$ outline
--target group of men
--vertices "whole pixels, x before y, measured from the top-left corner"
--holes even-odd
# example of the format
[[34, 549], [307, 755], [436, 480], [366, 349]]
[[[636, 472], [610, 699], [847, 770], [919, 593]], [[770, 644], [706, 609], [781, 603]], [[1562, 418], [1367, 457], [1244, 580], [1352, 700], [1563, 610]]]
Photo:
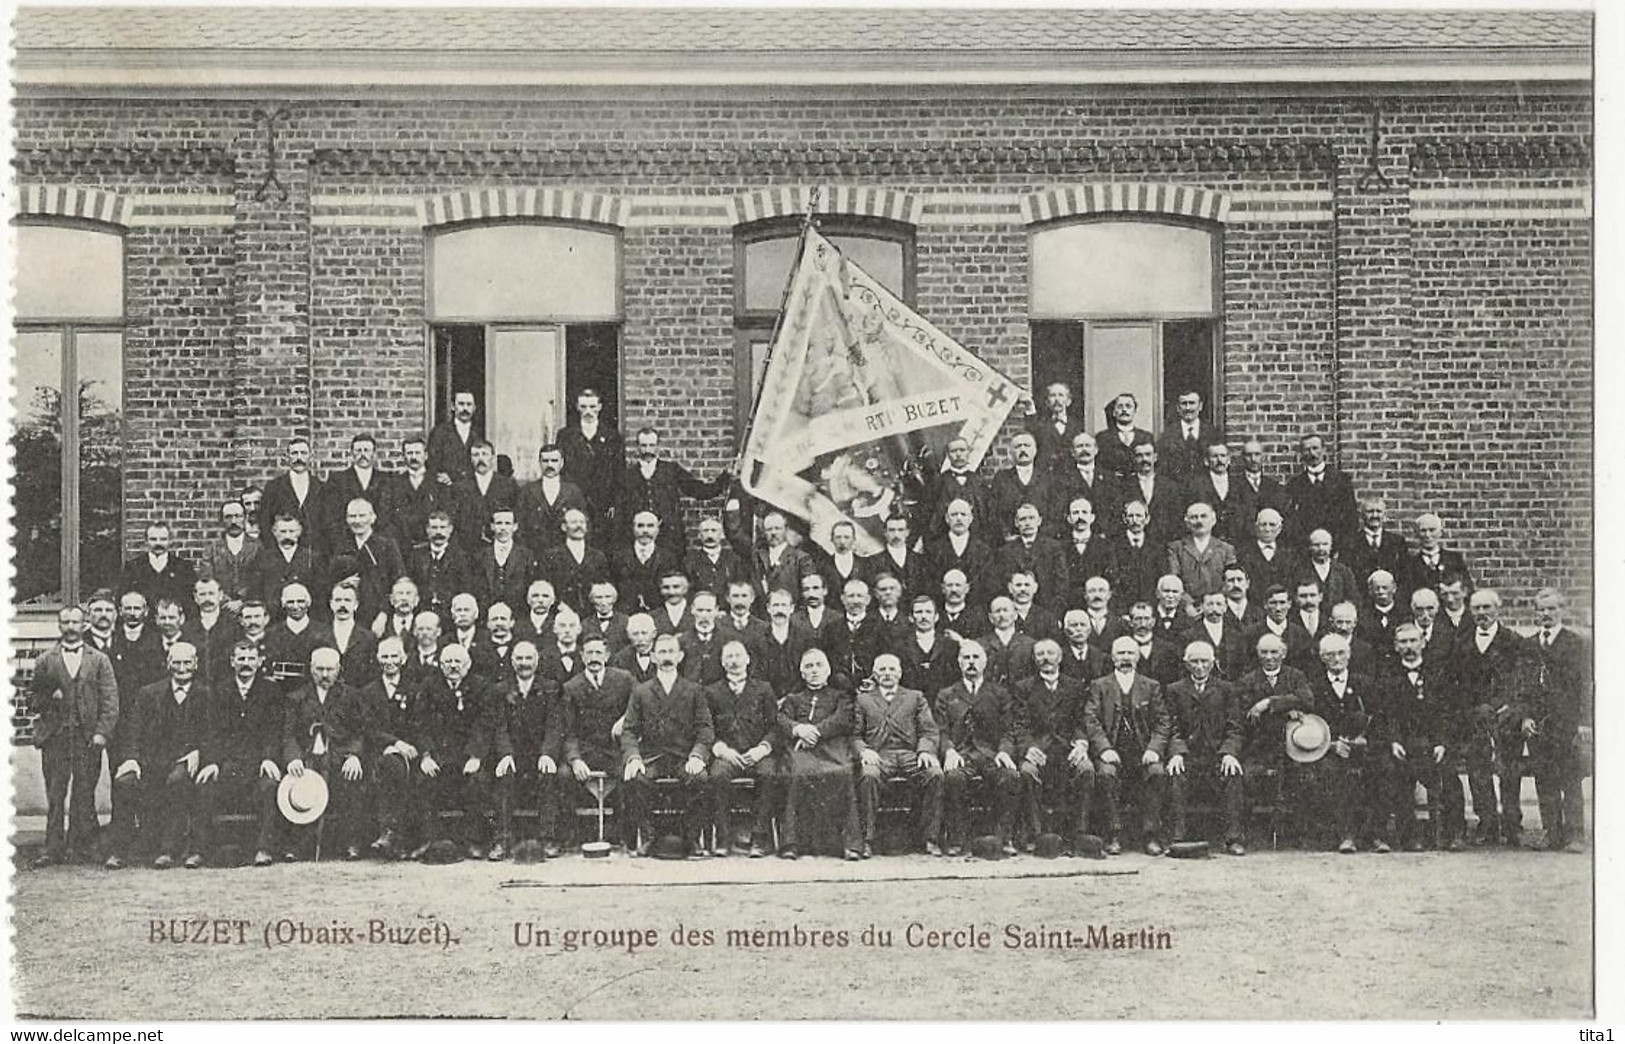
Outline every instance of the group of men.
[[[884, 550], [860, 558], [853, 524], [836, 522], [817, 548], [775, 511], [703, 513], [690, 546], [682, 500], [717, 500], [728, 488], [660, 457], [657, 433], [641, 430], [630, 465], [593, 392], [578, 397], [578, 419], [538, 454], [541, 478], [518, 486], [477, 431], [473, 395], [458, 392], [452, 419], [402, 446], [403, 472], [375, 469], [376, 440], [357, 435], [350, 467], [320, 480], [309, 472], [309, 443], [289, 439], [286, 472], [221, 507], [222, 531], [196, 566], [170, 548], [168, 527], [153, 524], [118, 585], [60, 613], [61, 642], [38, 660], [30, 690], [49, 803], [45, 864], [78, 857], [196, 867], [217, 858], [216, 813], [231, 806], [256, 813], [255, 864], [301, 857], [312, 833], [280, 821], [275, 796], [283, 775], [321, 774], [332, 797], [320, 825], [329, 852], [419, 858], [453, 834], [468, 857], [502, 859], [527, 831], [550, 853], [580, 836], [572, 811], [608, 797], [619, 839], [636, 855], [658, 834], [653, 805], [675, 805], [686, 854], [872, 855], [886, 788], [907, 793], [923, 850], [954, 855], [984, 833], [1008, 854], [1055, 835], [1066, 848], [1119, 853], [1127, 840], [1152, 854], [1201, 834], [1198, 811], [1211, 807], [1228, 851], [1245, 853], [1248, 807], [1257, 800], [1292, 808], [1299, 839], [1348, 851], [1521, 842], [1521, 779], [1535, 776], [1547, 848], [1580, 846], [1591, 686], [1590, 644], [1563, 623], [1563, 595], [1542, 590], [1533, 639], [1500, 625], [1498, 593], [1479, 586], [1433, 514], [1417, 517], [1417, 547], [1389, 527], [1380, 498], [1359, 501], [1315, 434], [1300, 440], [1301, 470], [1283, 485], [1262, 474], [1263, 447], [1245, 441], [1240, 475], [1193, 391], [1160, 438], [1136, 427], [1133, 396], [1114, 399], [1105, 432], [1077, 429], [1066, 386], [1054, 385], [1011, 444], [1012, 465], [990, 476], [969, 466], [969, 446], [955, 439], [917, 504], [884, 520]], [[113, 783], [113, 825], [101, 844], [93, 797], [105, 752]], [[1432, 837], [1418, 830], [1412, 794], [1426, 790]], [[1465, 832], [1469, 792], [1478, 833]]]

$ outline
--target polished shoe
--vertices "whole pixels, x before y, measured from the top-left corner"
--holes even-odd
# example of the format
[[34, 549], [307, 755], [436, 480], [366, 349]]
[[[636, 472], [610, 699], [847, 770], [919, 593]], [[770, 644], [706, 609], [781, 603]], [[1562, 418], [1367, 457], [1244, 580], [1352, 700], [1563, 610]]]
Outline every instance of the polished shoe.
[[468, 858], [472, 860], [482, 860], [486, 858], [487, 852], [485, 847], [476, 843], [471, 843], [467, 845], [465, 852]]
[[1001, 854], [1007, 857], [1012, 857], [1018, 855], [1018, 849], [1013, 843], [1007, 840], [1002, 843], [1000, 847]]
[[486, 854], [486, 860], [493, 862], [500, 862], [505, 858], [507, 853], [505, 847], [500, 841], [492, 845], [490, 849]]
[[1453, 837], [1447, 843], [1445, 847], [1448, 852], [1463, 852], [1466, 846], [1462, 838], [1458, 837]]
[[925, 853], [930, 856], [939, 857], [943, 856], [943, 851], [940, 845], [934, 841], [927, 841], [925, 844]]
[[162, 870], [172, 868], [175, 864], [174, 858], [166, 853], [158, 855], [154, 860], [152, 864], [153, 869]]
[[646, 858], [650, 856], [651, 848], [651, 842], [645, 841], [633, 847], [629, 848], [628, 853], [629, 857], [636, 858]]
[[1245, 856], [1246, 852], [1245, 846], [1241, 842], [1233, 841], [1226, 846], [1226, 851], [1233, 856]]
[[873, 851], [872, 844], [866, 840], [862, 845], [861, 854], [861, 858], [867, 860], [873, 857]]
[[844, 852], [844, 859], [848, 861], [858, 861], [862, 859], [862, 855], [859, 850], [847, 848]]
[[118, 870], [124, 868], [126, 864], [123, 858], [117, 854], [113, 854], [108, 856], [103, 865], [106, 870]]
[[1120, 855], [1122, 852], [1122, 845], [1118, 840], [1112, 839], [1107, 844], [1104, 850], [1107, 855], [1112, 856]]
[[717, 844], [712, 847], [711, 852], [712, 856], [719, 858], [723, 858], [727, 857], [731, 854], [729, 847], [725, 844]]
[[284, 852], [282, 858], [283, 862], [292, 863], [299, 861], [299, 856], [292, 850]]
[[388, 859], [394, 855], [398, 839], [394, 831], [386, 830], [370, 844], [369, 849], [372, 854], [380, 858]]
[[433, 842], [426, 840], [420, 844], [409, 854], [408, 859], [414, 861], [421, 860], [423, 856], [427, 853], [432, 846]]
[[30, 866], [35, 869], [40, 869], [59, 864], [65, 861], [58, 853], [46, 852], [40, 855], [31, 861]]
[[560, 849], [556, 842], [548, 841], [543, 844], [543, 854], [546, 859], [553, 859], [558, 857], [560, 853]]
[[1373, 845], [1372, 850], [1374, 854], [1388, 854], [1393, 850], [1387, 841], [1378, 839]]
[[957, 844], [950, 844], [946, 850], [947, 857], [960, 857], [963, 853], [963, 847]]
[[1337, 847], [1337, 851], [1341, 854], [1354, 854], [1358, 851], [1355, 842], [1351, 839], [1346, 838], [1341, 841]]
[[255, 855], [252, 862], [255, 867], [261, 867], [273, 865], [275, 860], [271, 853], [264, 850], [258, 850]]
[[765, 858], [767, 854], [766, 850], [761, 845], [752, 844], [749, 848], [748, 853], [748, 858], [755, 859]]
[[789, 860], [796, 860], [798, 857], [798, 853], [794, 846], [787, 846], [780, 849], [777, 854], [779, 858]]
[[344, 858], [348, 861], [359, 861], [362, 857], [362, 853], [359, 847], [355, 845], [348, 845], [344, 851]]
[[188, 870], [201, 868], [204, 864], [204, 860], [202, 854], [194, 853], [184, 858], [183, 867]]
[[1424, 845], [1420, 839], [1412, 839], [1405, 844], [1404, 851], [1412, 853], [1420, 853], [1424, 851]]
[[1149, 856], [1155, 857], [1163, 855], [1165, 851], [1164, 847], [1156, 840], [1149, 840], [1145, 846], [1145, 853]]
[[1026, 854], [1033, 854], [1036, 850], [1036, 842], [1030, 839], [1022, 843], [1021, 851]]
[[698, 860], [703, 860], [711, 857], [711, 851], [707, 846], [699, 842], [695, 842], [688, 845], [687, 858]]

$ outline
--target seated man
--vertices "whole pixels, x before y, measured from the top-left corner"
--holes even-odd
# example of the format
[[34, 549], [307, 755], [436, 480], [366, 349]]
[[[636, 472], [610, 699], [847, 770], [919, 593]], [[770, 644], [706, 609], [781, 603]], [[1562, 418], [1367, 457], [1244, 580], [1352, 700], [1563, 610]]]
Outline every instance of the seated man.
[[1299, 795], [1312, 792], [1315, 779], [1315, 766], [1292, 761], [1286, 755], [1284, 738], [1286, 722], [1315, 709], [1314, 698], [1306, 677], [1301, 671], [1286, 664], [1287, 643], [1272, 632], [1256, 637], [1254, 648], [1259, 666], [1241, 677], [1236, 684], [1239, 700], [1245, 712], [1243, 769], [1245, 775], [1252, 781], [1275, 778], [1278, 798], [1286, 801], [1299, 814], [1294, 833], [1302, 837], [1313, 824], [1306, 822], [1306, 810]]
[[403, 847], [413, 825], [411, 791], [420, 756], [413, 723], [421, 713], [418, 704], [426, 687], [426, 677], [405, 671], [406, 653], [402, 638], [389, 633], [377, 645], [378, 676], [361, 692], [368, 709], [370, 727], [367, 744], [372, 758], [380, 833], [370, 846], [372, 853], [387, 859], [407, 854]]
[[229, 805], [252, 807], [257, 819], [255, 866], [271, 865], [280, 821], [276, 805], [276, 790], [282, 775], [278, 754], [282, 742], [284, 699], [278, 687], [261, 673], [262, 656], [254, 641], [238, 640], [230, 655], [230, 678], [218, 678], [211, 694], [213, 699], [209, 764], [199, 772], [199, 851], [210, 854], [214, 816]]
[[1244, 776], [1241, 761], [1243, 738], [1242, 711], [1233, 686], [1217, 674], [1214, 649], [1208, 642], [1197, 640], [1187, 644], [1183, 657], [1187, 677], [1168, 686], [1166, 693], [1173, 726], [1168, 771], [1173, 839], [1189, 840], [1186, 811], [1191, 800], [1222, 803], [1224, 819], [1224, 840], [1229, 854], [1244, 856]]
[[891, 779], [906, 779], [911, 785], [921, 839], [928, 854], [939, 856], [943, 809], [943, 773], [936, 754], [940, 734], [925, 695], [919, 690], [900, 687], [902, 669], [899, 657], [889, 651], [876, 657], [873, 666], [874, 687], [860, 689], [855, 699], [853, 744], [860, 758], [859, 807], [863, 838], [862, 857], [872, 856], [882, 782]]
[[[142, 828], [157, 851], [153, 868], [167, 869], [183, 858], [188, 870], [201, 866], [204, 835], [198, 789], [198, 778], [211, 737], [208, 687], [197, 679], [197, 651], [190, 643], [175, 641], [167, 651], [168, 676], [142, 688], [137, 695], [133, 718], [119, 727], [128, 729], [123, 761], [115, 771], [114, 786], [125, 791], [121, 798], [139, 810]], [[115, 852], [130, 852], [129, 839], [115, 839]]]
[[[713, 855], [727, 856], [730, 843], [737, 847], [747, 847], [751, 858], [762, 858], [772, 845], [770, 815], [778, 784], [775, 759], [776, 699], [771, 686], [765, 680], [750, 675], [751, 657], [744, 643], [736, 639], [723, 643], [720, 656], [723, 676], [705, 687], [715, 735], [709, 774], [711, 784], [714, 826]], [[752, 831], [747, 839], [732, 827], [731, 808], [732, 780], [745, 777], [754, 779]], [[708, 590], [695, 597], [713, 597]]]
[[429, 679], [412, 726], [419, 742], [418, 777], [414, 780], [413, 789], [420, 820], [424, 822], [420, 843], [411, 858], [421, 858], [432, 843], [447, 838], [442, 812], [457, 809], [462, 812], [461, 828], [469, 859], [486, 859], [492, 782], [499, 751], [509, 747], [499, 693], [483, 679], [472, 673], [468, 650], [456, 643], [445, 646], [440, 655], [440, 675]]
[[1113, 674], [1092, 681], [1084, 711], [1084, 724], [1096, 762], [1097, 785], [1104, 802], [1108, 822], [1107, 855], [1121, 854], [1123, 781], [1127, 779], [1139, 781], [1138, 803], [1142, 821], [1145, 852], [1152, 856], [1162, 855], [1161, 814], [1166, 776], [1163, 761], [1172, 735], [1172, 721], [1158, 682], [1137, 672], [1141, 661], [1139, 646], [1132, 636], [1116, 638], [1112, 647]]
[[1406, 851], [1421, 852], [1424, 846], [1415, 816], [1414, 791], [1418, 783], [1426, 790], [1435, 844], [1456, 852], [1462, 850], [1465, 825], [1465, 796], [1457, 769], [1461, 758], [1450, 673], [1452, 668], [1447, 657], [1428, 655], [1419, 626], [1413, 623], [1401, 623], [1394, 630], [1396, 658], [1388, 661], [1382, 706], [1389, 723], [1384, 731], [1391, 760], [1389, 767], [1390, 805], [1397, 820], [1396, 840]]
[[1381, 772], [1386, 759], [1380, 755], [1380, 740], [1372, 725], [1380, 699], [1372, 678], [1350, 670], [1350, 645], [1343, 635], [1328, 633], [1319, 640], [1319, 655], [1324, 668], [1314, 673], [1311, 682], [1316, 707], [1331, 729], [1334, 745], [1321, 764], [1319, 797], [1322, 811], [1316, 818], [1335, 827], [1340, 854], [1355, 854], [1359, 840], [1369, 839], [1374, 853], [1391, 852], [1387, 839], [1388, 808], [1381, 798], [1389, 791]]
[[[1083, 719], [1088, 683], [1062, 672], [1063, 651], [1057, 641], [1044, 638], [1033, 649], [1038, 673], [1015, 684], [1018, 728], [1016, 751], [1023, 756], [1020, 768], [1024, 790], [1024, 826], [1028, 832], [1028, 851], [1035, 836], [1050, 831], [1074, 839], [1085, 833], [1096, 779], [1088, 754], [1088, 741]], [[1045, 831], [1044, 811], [1046, 804], [1054, 805], [1056, 830]], [[1085, 641], [1083, 648], [1093, 651]]]
[[[621, 800], [620, 776], [622, 722], [636, 681], [628, 671], [608, 666], [607, 640], [596, 634], [581, 639], [579, 653], [582, 670], [563, 683], [567, 726], [563, 756], [575, 785], [566, 782], [560, 793], [561, 810], [567, 813], [581, 799], [585, 806], [596, 802], [589, 785], [604, 786], [607, 800], [613, 798], [616, 820], [621, 828], [623, 846], [629, 851], [636, 850], [636, 838]], [[592, 784], [594, 773], [601, 774], [601, 783]]]
[[777, 717], [779, 740], [785, 749], [786, 793], [779, 857], [795, 860], [803, 847], [814, 850], [838, 844], [847, 860], [861, 859], [856, 793], [852, 768], [853, 700], [849, 693], [830, 684], [831, 670], [828, 655], [817, 647], [807, 648], [800, 657], [801, 685], [782, 698]]
[[664, 634], [654, 640], [655, 671], [650, 679], [634, 687], [627, 705], [621, 737], [624, 765], [625, 804], [631, 829], [642, 834], [636, 855], [647, 855], [652, 839], [648, 827], [649, 784], [656, 779], [681, 780], [683, 795], [683, 837], [694, 857], [707, 854], [700, 840], [707, 765], [715, 734], [707, 697], [700, 685], [678, 674], [683, 652], [676, 634]]
[[960, 680], [937, 695], [933, 709], [941, 734], [941, 762], [945, 777], [947, 821], [946, 850], [949, 856], [960, 854], [969, 834], [970, 818], [967, 789], [975, 778], [984, 790], [991, 791], [996, 819], [996, 832], [1005, 855], [1017, 852], [1011, 839], [1015, 807], [1022, 782], [1014, 759], [1016, 719], [1009, 691], [986, 676], [988, 656], [980, 642], [961, 642], [958, 658]]
[[[283, 752], [286, 771], [295, 777], [312, 770], [325, 778], [329, 791], [329, 805], [322, 819], [332, 821], [323, 831], [326, 842], [352, 860], [360, 857], [356, 826], [364, 773], [360, 758], [369, 726], [367, 710], [358, 690], [340, 681], [341, 660], [338, 650], [321, 646], [310, 654], [309, 680], [294, 690], [284, 707]], [[294, 861], [297, 849], [291, 841], [285, 849], [284, 859]]]
[[[537, 810], [537, 833], [548, 859], [558, 854], [556, 830], [560, 783], [559, 766], [563, 759], [566, 724], [566, 707], [561, 684], [538, 674], [540, 655], [534, 643], [522, 640], [513, 646], [510, 659], [512, 673], [502, 686], [502, 710], [513, 761], [507, 773], [500, 761], [497, 770], [500, 841], [488, 852], [488, 860], [499, 861], [504, 843], [510, 850], [515, 841], [513, 811], [515, 804], [533, 804]], [[505, 788], [501, 782], [512, 778]]]

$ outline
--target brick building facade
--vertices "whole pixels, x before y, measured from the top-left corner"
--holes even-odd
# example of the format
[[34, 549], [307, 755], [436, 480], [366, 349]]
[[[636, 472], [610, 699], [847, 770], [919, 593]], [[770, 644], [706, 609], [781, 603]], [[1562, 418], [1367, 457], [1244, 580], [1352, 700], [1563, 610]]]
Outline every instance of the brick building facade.
[[[1382, 491], [1397, 521], [1436, 510], [1485, 583], [1502, 587], [1522, 620], [1539, 585], [1560, 585], [1586, 616], [1593, 568], [1590, 16], [1555, 12], [895, 12], [331, 11], [36, 9], [18, 16], [14, 139], [20, 222], [116, 233], [123, 243], [121, 537], [129, 553], [151, 520], [170, 521], [181, 550], [198, 550], [215, 528], [219, 501], [277, 471], [281, 442], [296, 431], [311, 437], [319, 471], [342, 466], [352, 433], [376, 432], [385, 464], [395, 467], [398, 439], [432, 424], [465, 332], [494, 369], [499, 336], [555, 352], [558, 390], [608, 375], [621, 429], [659, 428], [670, 454], [708, 476], [729, 462], [742, 436], [740, 399], [764, 336], [741, 271], [756, 236], [789, 235], [816, 190], [830, 228], [895, 244], [902, 287], [923, 315], [1024, 385], [1067, 361], [1068, 346], [1145, 336], [1154, 380], [1182, 365], [1169, 346], [1188, 334], [1229, 433], [1262, 437], [1278, 477], [1288, 474], [1299, 432], [1322, 431], [1362, 491]], [[1068, 271], [1034, 271], [1041, 235], [1100, 222], [1126, 238], [1149, 226], [1199, 230], [1212, 246], [1210, 309], [1040, 311], [1040, 284], [1067, 289]], [[499, 307], [483, 317], [436, 306], [437, 279], [454, 234], [515, 225], [542, 230], [539, 250], [572, 249], [559, 228], [604, 236], [613, 284], [601, 309], [576, 310], [590, 286], [524, 317]], [[573, 279], [562, 270], [516, 275], [518, 291]], [[1058, 322], [1058, 353], [1033, 347]], [[90, 568], [62, 582], [88, 590]]]

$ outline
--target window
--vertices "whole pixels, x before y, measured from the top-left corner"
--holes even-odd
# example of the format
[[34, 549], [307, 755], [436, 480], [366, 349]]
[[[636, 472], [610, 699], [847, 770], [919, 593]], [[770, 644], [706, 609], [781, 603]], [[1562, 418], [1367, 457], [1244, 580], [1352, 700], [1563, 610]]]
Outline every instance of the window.
[[1120, 392], [1133, 392], [1142, 406], [1136, 423], [1155, 432], [1172, 416], [1179, 393], [1189, 390], [1201, 391], [1208, 420], [1219, 424], [1222, 407], [1217, 266], [1218, 235], [1203, 226], [1112, 218], [1059, 224], [1037, 230], [1032, 234], [1031, 339], [1033, 386], [1041, 404], [1044, 385], [1059, 381], [1071, 385], [1077, 418], [1092, 431], [1105, 427], [1105, 405]]
[[[15, 421], [11, 437], [16, 469], [16, 604], [21, 607], [49, 607], [78, 599], [98, 587], [116, 585], [122, 561], [123, 427], [123, 238], [101, 225], [18, 223], [14, 345], [16, 349]], [[73, 389], [77, 408], [64, 409], [65, 389]]]
[[431, 386], [428, 390], [431, 424], [449, 418], [455, 391], [473, 391], [478, 405], [476, 424], [522, 481], [538, 477], [537, 451], [568, 423], [577, 391], [590, 386], [600, 393], [605, 421], [618, 423], [620, 307], [620, 244], [618, 236], [598, 226], [533, 223], [461, 226], [434, 235], [430, 243]]
[[[797, 217], [756, 222], [740, 228], [736, 241], [735, 330], [736, 429], [739, 441], [744, 439], [765, 369], [772, 338], [794, 262], [803, 218]], [[819, 218], [818, 230], [855, 263], [912, 308], [914, 304], [914, 242], [912, 225], [879, 219], [831, 216]]]

